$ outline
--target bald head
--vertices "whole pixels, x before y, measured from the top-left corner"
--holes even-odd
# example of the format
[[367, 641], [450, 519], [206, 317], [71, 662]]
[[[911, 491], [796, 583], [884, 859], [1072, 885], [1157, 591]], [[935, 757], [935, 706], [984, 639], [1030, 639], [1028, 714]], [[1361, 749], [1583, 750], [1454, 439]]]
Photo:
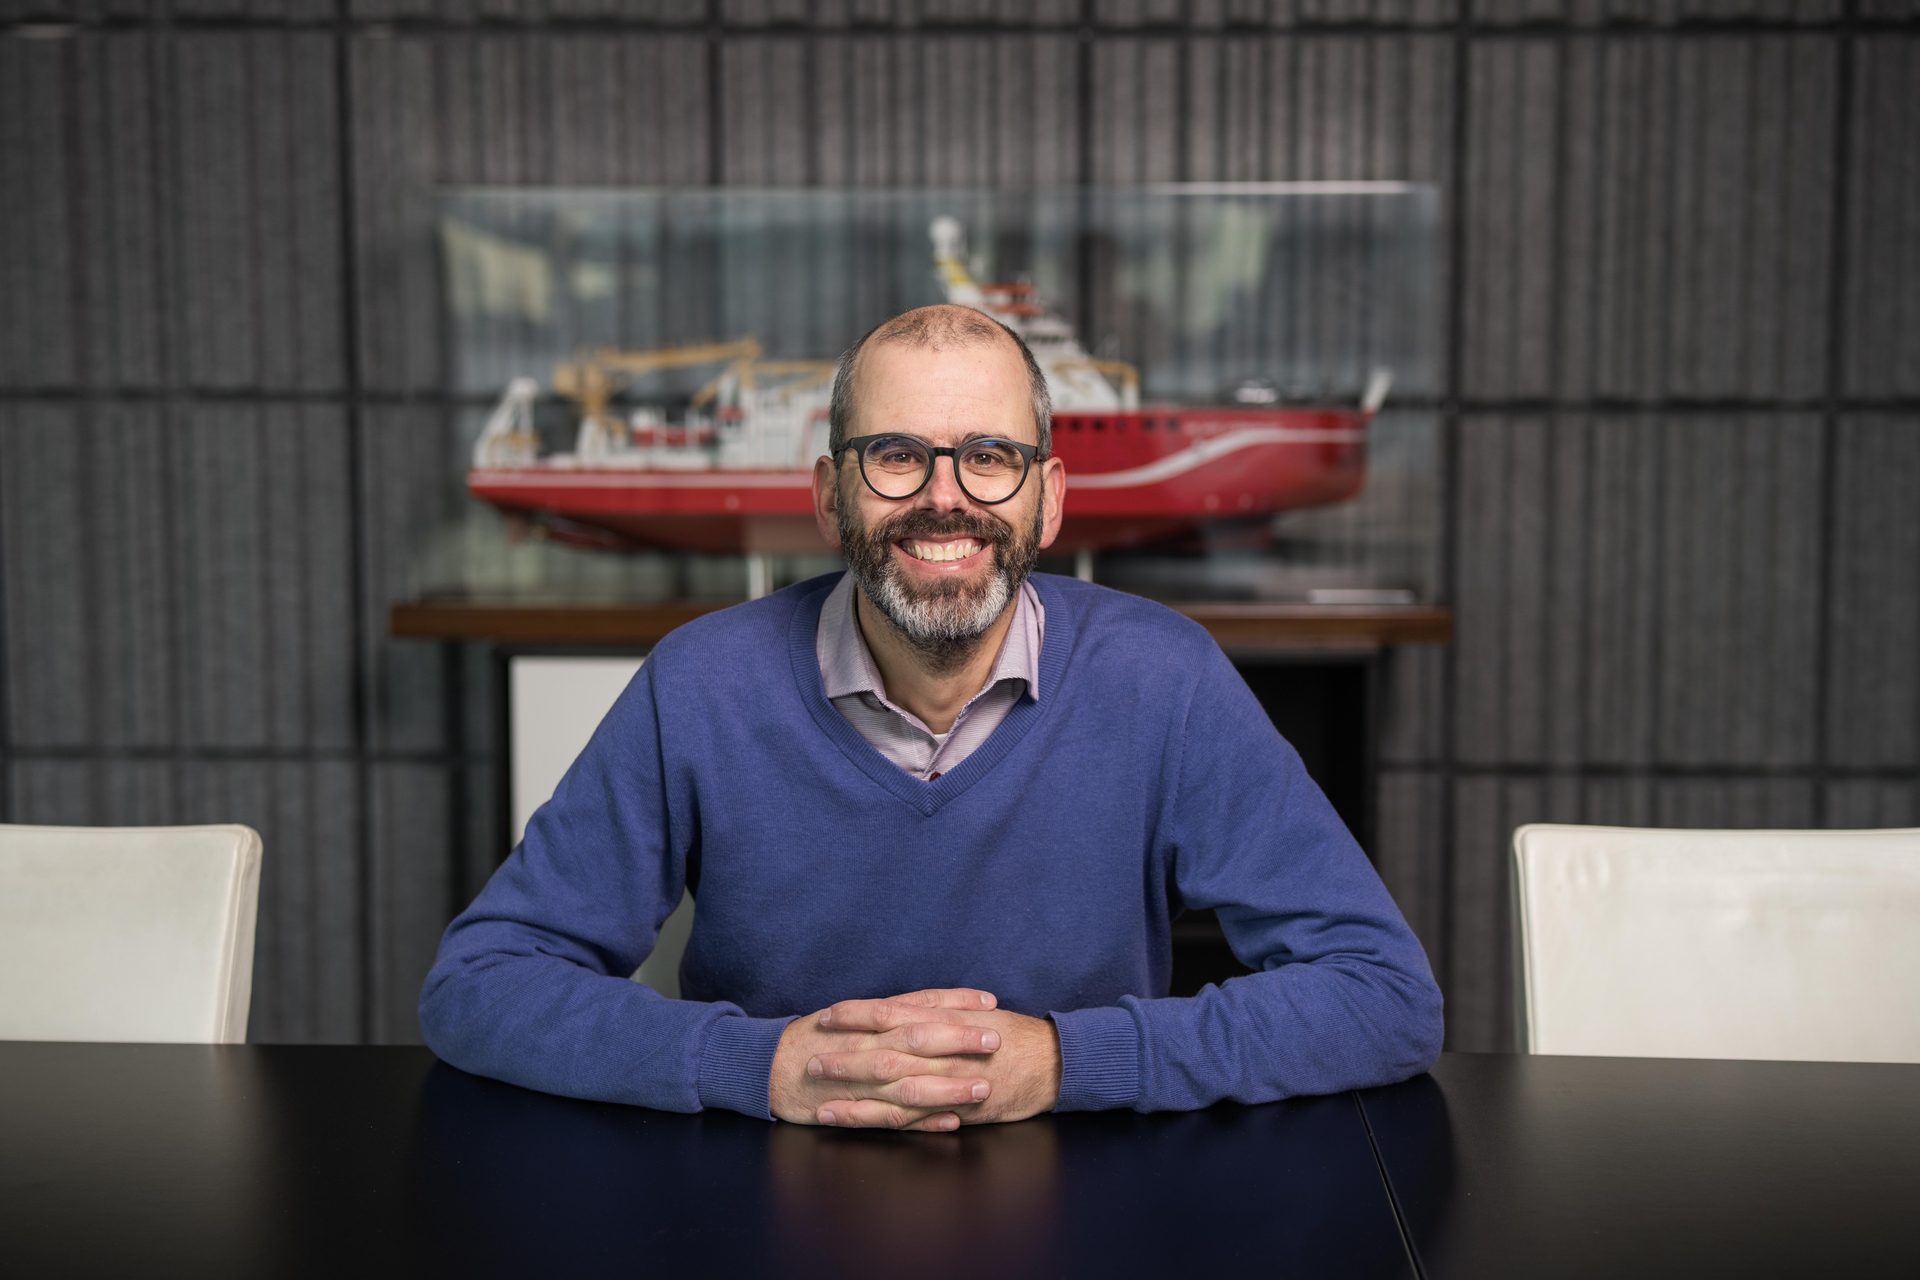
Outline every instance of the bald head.
[[829, 449], [837, 463], [852, 432], [858, 374], [864, 351], [872, 344], [891, 344], [933, 350], [1008, 343], [1018, 352], [1027, 370], [1031, 389], [1037, 442], [1041, 457], [1051, 453], [1051, 402], [1046, 380], [1030, 350], [1015, 332], [979, 310], [953, 304], [937, 304], [908, 311], [881, 323], [854, 343], [839, 359], [831, 397]]

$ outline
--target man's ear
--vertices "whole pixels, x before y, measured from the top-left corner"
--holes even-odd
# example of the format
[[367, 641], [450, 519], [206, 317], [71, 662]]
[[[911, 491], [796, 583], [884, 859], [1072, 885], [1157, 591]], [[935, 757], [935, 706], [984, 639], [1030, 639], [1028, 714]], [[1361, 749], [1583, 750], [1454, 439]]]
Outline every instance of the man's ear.
[[840, 499], [838, 470], [832, 458], [821, 456], [814, 464], [812, 480], [812, 492], [814, 513], [818, 530], [829, 547], [837, 552], [841, 547], [838, 513]]
[[1043, 511], [1042, 532], [1039, 545], [1043, 549], [1051, 546], [1057, 537], [1063, 520], [1066, 473], [1064, 465], [1057, 457], [1052, 457], [1042, 464], [1043, 495], [1042, 500]]

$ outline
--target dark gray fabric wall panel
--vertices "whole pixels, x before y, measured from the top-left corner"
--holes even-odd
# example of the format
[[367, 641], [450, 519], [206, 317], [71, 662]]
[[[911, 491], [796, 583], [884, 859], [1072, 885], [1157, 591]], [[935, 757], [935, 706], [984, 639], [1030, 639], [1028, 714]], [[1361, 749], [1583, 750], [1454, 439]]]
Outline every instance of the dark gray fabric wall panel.
[[439, 184], [520, 184], [559, 181], [603, 185], [701, 185], [712, 177], [706, 43], [688, 36], [572, 36], [460, 33], [428, 37], [354, 38], [351, 52], [352, 140], [359, 354], [364, 382], [370, 389], [429, 392], [444, 389], [431, 192]]
[[333, 36], [273, 33], [161, 36], [116, 33], [55, 40], [0, 38], [0, 129], [17, 130], [0, 149], [0, 182], [33, 198], [8, 200], [0, 217], [0, 386], [107, 388], [176, 385], [279, 391], [333, 390], [342, 384], [343, 292]]
[[1732, 780], [1658, 779], [1654, 785], [1654, 825], [1665, 827], [1781, 829], [1807, 828], [1815, 825], [1815, 787], [1812, 780], [1773, 776]]
[[343, 272], [335, 37], [306, 34], [230, 34], [181, 36], [173, 47], [178, 208], [183, 272], [191, 282], [176, 316], [184, 327], [184, 379], [193, 386], [318, 391], [343, 386]]
[[723, 181], [736, 185], [794, 186], [818, 183], [859, 186], [1055, 185], [1077, 181], [1078, 117], [1073, 70], [1077, 47], [1070, 36], [963, 35], [934, 37], [741, 37], [726, 42], [721, 55], [720, 135]]
[[243, 18], [261, 21], [287, 21], [306, 22], [323, 21], [339, 16], [339, 0], [159, 0], [160, 4], [170, 5], [172, 15], [182, 18]]
[[85, 498], [87, 480], [73, 406], [0, 405], [0, 562], [7, 632], [8, 741], [76, 748], [106, 739], [114, 722], [124, 732], [165, 735], [172, 723], [155, 726], [153, 708], [126, 706], [114, 717], [92, 704], [83, 641], [93, 629], [82, 544], [76, 533], [91, 517]]
[[[1181, 42], [1184, 97], [1177, 105], [1185, 123], [1182, 180], [1201, 181], [1386, 179], [1443, 182], [1451, 178], [1452, 62], [1449, 42], [1436, 36], [1197, 38]], [[1122, 102], [1141, 89], [1140, 80], [1119, 68], [1116, 77], [1097, 76], [1096, 92]]]
[[348, 459], [343, 415], [336, 406], [179, 406], [170, 411], [167, 428], [173, 440], [167, 486], [177, 510], [177, 594], [168, 612], [183, 623], [183, 743], [216, 748], [343, 748], [353, 743], [352, 703], [339, 695], [354, 680]]
[[790, 186], [803, 185], [815, 164], [812, 154], [818, 134], [812, 123], [812, 88], [818, 83], [812, 64], [812, 40], [746, 37], [727, 42], [722, 49], [719, 80], [725, 89], [720, 98], [721, 113], [718, 128], [722, 141], [723, 181], [736, 184]]
[[151, 16], [158, 0], [0, 0], [0, 21], [42, 22], [61, 21], [77, 21], [92, 22], [107, 18], [139, 18]]
[[745, 26], [786, 25], [808, 25], [831, 28], [845, 26], [851, 18], [845, 0], [828, 0], [824, 3], [811, 3], [807, 0], [721, 0], [721, 13], [724, 21], [731, 25]]
[[[1091, 13], [1096, 23], [1122, 28], [1146, 25], [1179, 25], [1189, 5], [1180, 0], [1092, 0]], [[1216, 4], [1208, 7], [1217, 11], [1225, 6]]]
[[[1456, 596], [1456, 757], [1466, 762], [1575, 763], [1584, 757], [1581, 731], [1588, 710], [1583, 647], [1586, 604], [1575, 594], [1583, 574], [1591, 521], [1583, 472], [1567, 464], [1584, 456], [1588, 426], [1584, 421], [1553, 422], [1538, 418], [1468, 419], [1460, 433], [1458, 584]], [[1617, 706], [1625, 691], [1614, 690], [1608, 704]]]
[[380, 751], [424, 752], [454, 749], [446, 739], [448, 699], [456, 696], [438, 646], [390, 640], [386, 615], [391, 604], [417, 595], [428, 585], [421, 557], [434, 557], [436, 537], [448, 522], [458, 455], [452, 450], [448, 420], [457, 416], [452, 410], [423, 407], [370, 409], [365, 413], [362, 464], [362, 513], [368, 533], [368, 569], [364, 643], [368, 654], [368, 744]]
[[446, 852], [468, 833], [453, 828], [449, 809], [454, 770], [433, 764], [378, 764], [371, 770], [372, 862], [369, 1040], [376, 1043], [418, 1043], [418, 995], [452, 911], [454, 869]]
[[1837, 74], [1836, 41], [1810, 36], [1650, 40], [1500, 41], [1473, 45], [1467, 105], [1471, 158], [1464, 176], [1467, 212], [1464, 391], [1475, 397], [1816, 397], [1825, 391]]
[[1095, 24], [1122, 29], [1144, 26], [1186, 26], [1194, 29], [1310, 26], [1316, 24], [1404, 24], [1437, 25], [1454, 21], [1458, 0], [1093, 0], [1089, 10]]
[[0, 409], [0, 555], [4, 555], [12, 744], [18, 749], [144, 747], [293, 750], [351, 746], [353, 662], [345, 429], [342, 413], [331, 406], [201, 405], [12, 406]]
[[1920, 394], [1920, 133], [1913, 126], [1916, 84], [1920, 84], [1920, 41], [1907, 36], [1883, 36], [1855, 41], [1852, 85], [1846, 298], [1848, 303], [1843, 346], [1849, 393], [1871, 396]]
[[1661, 534], [1665, 548], [1659, 583], [1661, 628], [1656, 723], [1656, 758], [1661, 765], [1811, 766], [1817, 755], [1816, 692], [1819, 638], [1822, 435], [1818, 421], [1808, 416], [1752, 415], [1736, 418], [1667, 418], [1661, 425]]
[[1514, 938], [1511, 841], [1514, 828], [1529, 822], [1581, 822], [1580, 782], [1570, 777], [1518, 778], [1488, 776], [1460, 778], [1453, 784], [1450, 921], [1440, 979], [1447, 998], [1448, 1046], [1463, 1051], [1507, 1051], [1513, 1047]]
[[1183, 42], [1175, 38], [1096, 39], [1091, 52], [1091, 92], [1088, 104], [1090, 147], [1088, 179], [1103, 184], [1177, 181], [1180, 176], [1185, 144], [1180, 132]]
[[1397, 649], [1387, 656], [1381, 698], [1378, 750], [1381, 761], [1388, 764], [1432, 764], [1447, 757], [1446, 700], [1451, 655], [1448, 650], [1428, 645]]
[[1137, 38], [1095, 40], [1091, 76], [1091, 178], [1102, 183], [1190, 180], [1336, 180], [1401, 179], [1447, 183], [1452, 177], [1452, 56], [1448, 41], [1432, 37], [1219, 39]]
[[164, 203], [174, 189], [161, 152], [162, 122], [156, 115], [156, 65], [163, 45], [145, 34], [36, 40], [0, 35], [0, 190], [9, 193], [0, 203], [0, 387], [153, 386], [168, 380], [164, 281], [169, 258]]
[[12, 767], [11, 781], [13, 806], [8, 820], [31, 824], [62, 825], [163, 825], [180, 821], [180, 764], [170, 761], [105, 757], [91, 760], [19, 760]]
[[1920, 828], [1920, 782], [1862, 780], [1833, 783], [1826, 788], [1827, 825], [1840, 828]]
[[1587, 780], [1583, 787], [1581, 821], [1597, 825], [1620, 826], [1651, 826], [1655, 824], [1654, 780], [1648, 777], [1601, 777]]
[[1600, 419], [1470, 418], [1462, 429], [1460, 457], [1456, 752], [1459, 760], [1479, 764], [1811, 765], [1817, 753], [1816, 701], [1822, 436], [1818, 420], [1806, 416], [1688, 417]]
[[[1584, 750], [1588, 760], [1605, 765], [1649, 765], [1653, 759], [1654, 707], [1644, 692], [1653, 688], [1658, 675], [1656, 596], [1651, 588], [1665, 553], [1658, 542], [1658, 457], [1645, 429], [1635, 430], [1631, 418], [1590, 427], [1585, 456], [1590, 475], [1586, 500], [1592, 517], [1587, 531], [1590, 577], [1583, 590], [1595, 606], [1586, 617]], [[1463, 640], [1455, 645], [1462, 663], [1469, 661]]]
[[1846, 417], [1839, 428], [1837, 491], [1847, 496], [1836, 513], [1830, 589], [1827, 752], [1834, 764], [1909, 770], [1920, 767], [1920, 499], [1920, 415], [1871, 415]]
[[464, 24], [480, 20], [538, 21], [549, 17], [560, 20], [617, 19], [624, 22], [695, 23], [708, 16], [708, 0], [350, 0], [352, 14], [357, 18], [375, 20], [436, 20]]
[[1422, 940], [1436, 974], [1443, 973], [1447, 888], [1444, 861], [1432, 856], [1433, 848], [1446, 842], [1446, 780], [1437, 770], [1383, 772], [1378, 784], [1375, 840], [1370, 852], [1384, 882], [1415, 933]]
[[1842, 0], [1475, 0], [1472, 10], [1475, 21], [1490, 24], [1566, 21], [1581, 24], [1612, 22], [1671, 23], [1685, 21], [1728, 21], [1744, 19], [1773, 23], [1824, 22], [1839, 18], [1843, 10]]

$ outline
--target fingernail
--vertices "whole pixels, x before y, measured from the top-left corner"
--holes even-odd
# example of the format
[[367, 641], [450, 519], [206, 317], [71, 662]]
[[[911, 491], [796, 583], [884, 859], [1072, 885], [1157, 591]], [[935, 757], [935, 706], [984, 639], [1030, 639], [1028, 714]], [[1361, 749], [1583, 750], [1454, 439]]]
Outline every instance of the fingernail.
[[983, 1007], [988, 1008], [992, 1008], [996, 1006], [996, 997], [990, 993], [982, 993], [982, 999]]
[[989, 1093], [989, 1087], [987, 1083], [983, 1082], [977, 1082], [972, 1086], [971, 1094], [975, 1101], [985, 1100]]
[[957, 1128], [959, 1124], [958, 1118], [951, 1116], [944, 1116], [936, 1121], [937, 1127], [942, 1130], [952, 1130]]
[[832, 1021], [832, 1017], [831, 1008], [822, 1012], [818, 1021], [822, 1026], [831, 1025]]
[[983, 1049], [990, 1051], [995, 1050], [1000, 1046], [1001, 1040], [997, 1032], [989, 1031], [983, 1034], [981, 1042]]
[[838, 1123], [834, 1111], [824, 1109], [819, 1112], [818, 1117], [821, 1124], [826, 1125], [832, 1125]]
[[817, 1056], [810, 1059], [806, 1067], [807, 1073], [812, 1077], [818, 1077], [822, 1075], [824, 1070], [821, 1060]]

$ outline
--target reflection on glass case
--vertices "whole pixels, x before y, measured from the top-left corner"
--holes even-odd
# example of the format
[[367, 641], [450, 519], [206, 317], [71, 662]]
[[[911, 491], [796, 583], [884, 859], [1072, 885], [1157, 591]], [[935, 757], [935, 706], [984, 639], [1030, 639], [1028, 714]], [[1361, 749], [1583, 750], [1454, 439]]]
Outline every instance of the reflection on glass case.
[[1066, 519], [1049, 567], [1169, 598], [1424, 600], [1431, 592], [1437, 540], [1435, 415], [1424, 409], [1437, 384], [1436, 191], [1401, 182], [992, 191], [456, 189], [440, 195], [439, 225], [452, 390], [492, 408], [466, 417], [466, 529], [422, 571], [431, 588], [579, 588], [644, 596], [748, 593], [832, 567], [810, 514], [810, 466], [825, 451], [834, 357], [875, 323], [913, 307], [944, 300], [981, 309], [1023, 335], [1046, 376], [1054, 405], [1054, 450], [1067, 467]]

